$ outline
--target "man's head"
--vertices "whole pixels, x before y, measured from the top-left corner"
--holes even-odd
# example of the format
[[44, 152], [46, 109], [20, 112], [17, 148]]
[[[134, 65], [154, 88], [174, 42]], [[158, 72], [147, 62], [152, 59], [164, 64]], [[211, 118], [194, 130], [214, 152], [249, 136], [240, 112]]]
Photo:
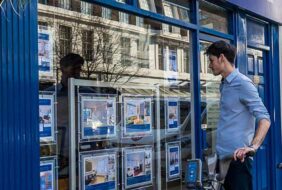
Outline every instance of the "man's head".
[[207, 48], [206, 53], [209, 57], [209, 62], [210, 60], [209, 67], [212, 71], [214, 75], [218, 75], [222, 74], [223, 75], [231, 71], [233, 67], [235, 62], [236, 52], [236, 48], [233, 46], [224, 41], [218, 41], [213, 43]]
[[67, 86], [68, 82], [68, 78], [80, 78], [80, 76], [81, 68], [84, 63], [84, 59], [78, 54], [73, 53], [69, 53], [60, 60], [60, 68], [62, 72], [62, 81], [63, 85]]

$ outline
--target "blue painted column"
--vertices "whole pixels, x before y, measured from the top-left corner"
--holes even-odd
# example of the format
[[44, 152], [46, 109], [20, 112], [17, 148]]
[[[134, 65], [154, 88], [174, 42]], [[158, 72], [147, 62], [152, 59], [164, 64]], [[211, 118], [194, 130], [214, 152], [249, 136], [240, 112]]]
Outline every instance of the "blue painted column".
[[4, 0], [0, 14], [0, 30], [1, 28], [0, 38], [0, 132], [0, 190], [39, 190], [39, 152], [38, 107], [38, 81], [37, 46], [37, 1], [33, 0], [26, 0], [27, 4], [20, 9], [18, 0]]

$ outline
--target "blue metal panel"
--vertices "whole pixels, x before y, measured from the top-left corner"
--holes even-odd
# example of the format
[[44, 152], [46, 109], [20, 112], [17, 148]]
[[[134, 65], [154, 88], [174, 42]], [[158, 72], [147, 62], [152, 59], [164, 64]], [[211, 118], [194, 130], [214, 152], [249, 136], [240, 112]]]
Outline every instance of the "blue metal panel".
[[227, 34], [213, 30], [208, 28], [200, 27], [200, 32], [201, 32], [213, 35], [219, 37], [228, 39], [232, 41], [234, 40], [234, 36], [229, 34]]
[[271, 126], [272, 133], [271, 131], [270, 141], [272, 149], [271, 150], [271, 169], [272, 189], [280, 189], [282, 186], [282, 169], [279, 170], [277, 167], [277, 164], [282, 162], [282, 134], [281, 121], [280, 114], [281, 116], [280, 97], [281, 96], [279, 86], [280, 88], [280, 81], [279, 72], [280, 68], [279, 63], [279, 31], [277, 25], [271, 25], [271, 42], [273, 45], [271, 49], [271, 60], [272, 70], [270, 71], [271, 79], [270, 84], [272, 84], [270, 88], [271, 90], [271, 100], [270, 111], [272, 123]]
[[[195, 145], [195, 156], [198, 158], [202, 158], [203, 142], [203, 132], [201, 128], [201, 109], [200, 88], [201, 90], [200, 81], [200, 61], [199, 54], [200, 56], [199, 37], [199, 30], [197, 30], [192, 33], [193, 59], [192, 64], [193, 62], [192, 68], [192, 72], [193, 80], [192, 84], [193, 84], [192, 90], [193, 94], [194, 105], [193, 110], [194, 108], [194, 115]], [[199, 5], [199, 1], [195, 1], [193, 5], [193, 10], [198, 10]], [[196, 23], [199, 23], [199, 14], [197, 11], [194, 19]]]
[[[31, 0], [27, 6], [21, 11], [18, 6], [18, 0], [3, 2], [3, 10], [0, 11], [0, 28], [1, 26], [0, 43], [1, 60], [0, 69], [0, 103], [1, 107], [0, 116], [0, 165], [1, 169], [0, 174], [0, 189], [12, 189], [35, 190], [39, 190], [39, 146], [38, 123], [38, 72], [36, 56], [37, 54], [37, 1]], [[14, 13], [11, 6], [11, 1], [14, 5], [15, 9], [19, 14]]]
[[254, 13], [270, 19], [275, 21], [281, 23], [282, 19], [281, 9], [282, 5], [282, 1], [280, 0], [266, 0], [262, 1], [252, 0], [245, 1], [241, 0], [228, 0], [228, 2], [229, 2], [243, 8], [253, 12]]

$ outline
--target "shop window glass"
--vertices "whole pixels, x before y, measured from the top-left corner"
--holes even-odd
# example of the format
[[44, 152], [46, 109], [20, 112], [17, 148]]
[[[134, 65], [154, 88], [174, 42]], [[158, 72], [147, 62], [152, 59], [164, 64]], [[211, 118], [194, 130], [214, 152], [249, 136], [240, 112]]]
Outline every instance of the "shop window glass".
[[163, 1], [163, 5], [164, 15], [169, 17], [181, 20], [186, 22], [190, 22], [190, 13], [191, 15], [190, 6], [191, 2], [189, 1], [183, 1], [179, 0], [181, 1]]
[[229, 23], [228, 22], [228, 11], [220, 7], [213, 4], [209, 3], [205, 1], [200, 1], [199, 9], [200, 13], [200, 22], [201, 26], [219, 31], [225, 33], [229, 33], [228, 28]]
[[[222, 76], [214, 76], [211, 71], [208, 67], [209, 63], [209, 58], [205, 53], [207, 48], [211, 45], [211, 42], [204, 41], [200, 41], [200, 60], [201, 64], [200, 73], [201, 97], [201, 129], [205, 131], [205, 136], [206, 134], [204, 145], [205, 146], [204, 157], [206, 159], [210, 158], [214, 158], [216, 151], [216, 135], [217, 125], [219, 117], [220, 112], [219, 108], [220, 96], [220, 91], [219, 89], [221, 81]], [[204, 177], [207, 177], [208, 171], [203, 172]], [[205, 167], [204, 170], [208, 170]]]
[[265, 45], [265, 24], [262, 24], [251, 20], [247, 20], [247, 38], [248, 42], [252, 43]]
[[[40, 163], [40, 183], [42, 189], [56, 189], [60, 190], [75, 189], [110, 189], [142, 189], [146, 190], [153, 189], [186, 189], [185, 179], [186, 161], [192, 158], [191, 110], [190, 67], [192, 57], [191, 52], [191, 36], [188, 30], [166, 24], [168, 31], [164, 31], [163, 23], [92, 4], [94, 14], [90, 16], [83, 12], [76, 12], [43, 6], [39, 10], [38, 46], [39, 68], [39, 99]], [[122, 19], [121, 14], [128, 15], [128, 19]], [[152, 1], [147, 1], [151, 10]]]

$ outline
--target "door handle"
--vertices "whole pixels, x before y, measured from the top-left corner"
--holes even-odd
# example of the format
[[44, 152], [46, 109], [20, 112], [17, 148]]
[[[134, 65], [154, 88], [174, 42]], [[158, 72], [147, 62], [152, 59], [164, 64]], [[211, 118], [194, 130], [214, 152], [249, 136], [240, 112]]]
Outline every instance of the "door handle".
[[278, 169], [282, 169], [282, 163], [279, 163], [277, 166]]

